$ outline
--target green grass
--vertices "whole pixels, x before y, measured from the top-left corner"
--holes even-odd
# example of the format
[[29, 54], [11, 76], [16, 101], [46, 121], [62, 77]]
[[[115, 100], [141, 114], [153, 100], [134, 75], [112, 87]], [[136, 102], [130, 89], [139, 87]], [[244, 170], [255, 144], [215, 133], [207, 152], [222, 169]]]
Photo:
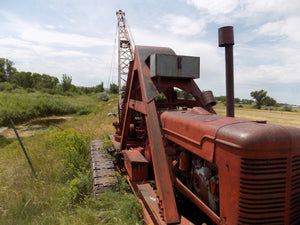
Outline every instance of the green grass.
[[[88, 108], [89, 114], [78, 115], [69, 121], [60, 125], [64, 130], [53, 127], [48, 131], [42, 132], [34, 136], [23, 139], [23, 143], [37, 173], [37, 180], [33, 175], [21, 149], [16, 139], [1, 149], [0, 154], [0, 224], [52, 224], [142, 224], [141, 207], [133, 194], [128, 192], [129, 188], [123, 178], [121, 192], [107, 192], [100, 195], [100, 200], [95, 199], [92, 192], [92, 186], [91, 171], [89, 161], [89, 140], [94, 139], [100, 139], [113, 131], [112, 124], [114, 117], [106, 117], [107, 113], [116, 110], [116, 98], [111, 98], [108, 103], [99, 102]], [[89, 96], [89, 102], [93, 102], [93, 96]]]
[[[113, 116], [106, 117], [109, 112], [117, 113], [117, 97], [111, 95], [108, 102], [97, 101], [97, 95], [85, 96], [70, 96], [66, 97], [42, 95], [41, 93], [35, 92], [22, 97], [22, 93], [12, 93], [12, 97], [0, 92], [1, 104], [3, 99], [11, 104], [10, 108], [19, 107], [27, 111], [26, 104], [30, 108], [41, 99], [51, 102], [50, 98], [57, 99], [58, 103], [64, 105], [73, 104], [79, 108], [74, 118], [60, 125], [61, 130], [54, 126], [48, 131], [41, 132], [34, 136], [23, 139], [24, 145], [36, 171], [38, 179], [34, 178], [17, 140], [3, 140], [5, 147], [0, 148], [0, 224], [8, 225], [13, 224], [47, 224], [51, 225], [60, 224], [142, 224], [141, 208], [134, 195], [130, 193], [128, 184], [125, 182], [125, 178], [121, 179], [121, 192], [107, 192], [100, 195], [100, 201], [94, 198], [92, 192], [91, 170], [89, 163], [89, 141], [95, 139], [102, 139], [114, 132], [113, 121], [117, 119]], [[248, 106], [236, 107], [236, 116], [252, 120], [259, 119], [266, 119], [270, 122], [288, 124], [292, 122], [294, 126], [300, 126], [300, 111], [288, 112], [264, 110], [256, 110]], [[225, 106], [218, 104], [215, 108], [218, 113], [225, 114]], [[20, 102], [13, 106], [13, 99]]]
[[94, 105], [99, 101], [96, 94], [91, 96], [85, 95], [77, 95], [71, 96], [53, 95], [47, 94], [36, 91], [37, 92], [29, 93], [23, 89], [16, 89], [10, 92], [0, 92], [0, 126], [6, 126], [10, 124], [10, 119], [12, 119], [16, 124], [27, 121], [31, 119], [39, 117], [43, 117], [55, 115], [60, 115], [73, 114], [81, 110], [83, 110]]
[[[249, 120], [265, 120], [269, 123], [279, 124], [300, 127], [300, 109], [296, 108], [294, 108], [291, 112], [285, 111], [280, 107], [273, 109], [272, 110], [263, 108], [263, 109], [258, 110], [249, 105], [245, 105], [244, 104], [242, 108], [237, 105], [235, 107], [235, 117], [241, 118]], [[218, 103], [214, 108], [217, 113], [218, 114], [222, 115], [226, 115], [226, 107], [223, 103]]]

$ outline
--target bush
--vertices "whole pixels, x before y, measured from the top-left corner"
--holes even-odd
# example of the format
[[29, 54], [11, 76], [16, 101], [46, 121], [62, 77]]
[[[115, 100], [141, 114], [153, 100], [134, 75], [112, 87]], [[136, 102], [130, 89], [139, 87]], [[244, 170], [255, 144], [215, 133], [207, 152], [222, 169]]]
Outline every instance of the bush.
[[26, 88], [26, 92], [29, 93], [34, 93], [35, 91], [35, 89], [30, 88]]
[[7, 82], [0, 82], [0, 91], [10, 91], [14, 89], [13, 85]]
[[58, 133], [57, 133], [47, 142], [49, 147], [57, 149], [62, 155], [62, 159], [59, 164], [62, 172], [62, 180], [67, 180], [67, 185], [63, 188], [64, 194], [66, 199], [72, 203], [77, 203], [83, 201], [87, 196], [91, 194], [92, 188], [92, 181], [90, 165], [89, 160], [90, 155], [89, 148], [89, 139], [88, 137], [78, 133], [73, 129], [67, 129]]
[[291, 106], [284, 106], [282, 110], [283, 111], [292, 112], [293, 110]]
[[71, 180], [68, 181], [67, 186], [63, 188], [64, 194], [68, 201], [69, 201], [74, 204], [75, 203], [81, 203], [86, 197], [90, 195], [93, 188], [92, 183], [92, 177], [90, 171], [91, 170], [87, 170], [78, 174], [76, 177]]
[[99, 99], [103, 101], [108, 101], [109, 99], [109, 95], [105, 92], [101, 92], [100, 94], [99, 92], [98, 99]]
[[67, 129], [55, 135], [54, 143], [61, 153], [63, 154], [64, 158], [61, 162], [63, 165], [63, 172], [65, 176], [68, 180], [72, 180], [74, 178], [79, 174], [89, 168], [89, 140], [87, 136], [82, 135], [78, 133], [73, 129]]

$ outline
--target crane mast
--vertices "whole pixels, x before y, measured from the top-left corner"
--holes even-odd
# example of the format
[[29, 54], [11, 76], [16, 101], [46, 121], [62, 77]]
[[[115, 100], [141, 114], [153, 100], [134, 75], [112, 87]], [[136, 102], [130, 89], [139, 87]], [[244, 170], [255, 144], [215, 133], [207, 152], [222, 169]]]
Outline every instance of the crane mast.
[[133, 50], [134, 44], [132, 39], [129, 34], [125, 19], [125, 14], [126, 13], [121, 10], [120, 10], [116, 12], [118, 24], [118, 91], [119, 95], [118, 100], [118, 113], [120, 116], [120, 111], [122, 107], [122, 90], [121, 92], [122, 87], [126, 84], [128, 72], [129, 70], [129, 64], [133, 59]]

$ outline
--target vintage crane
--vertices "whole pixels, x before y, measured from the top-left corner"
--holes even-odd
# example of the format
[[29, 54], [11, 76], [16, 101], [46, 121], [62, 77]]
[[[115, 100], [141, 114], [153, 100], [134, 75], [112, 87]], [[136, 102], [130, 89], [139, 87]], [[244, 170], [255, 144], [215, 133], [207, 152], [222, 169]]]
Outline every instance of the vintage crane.
[[118, 105], [119, 115], [121, 114], [120, 112], [122, 105], [122, 87], [124, 87], [126, 83], [129, 70], [129, 64], [133, 59], [133, 55], [134, 43], [127, 26], [125, 18], [125, 14], [126, 13], [121, 10], [120, 10], [116, 12], [118, 24], [118, 93], [119, 91]]
[[[123, 71], [121, 76], [127, 76], [125, 90], [120, 101], [119, 121], [115, 121], [116, 133], [111, 137], [116, 146], [122, 153], [128, 175], [128, 181], [143, 207], [145, 224], [190, 224], [197, 223], [181, 214], [179, 210], [181, 202], [176, 201], [175, 189], [187, 197], [199, 210], [198, 219], [209, 224], [300, 224], [300, 129], [288, 126], [269, 124], [265, 121], [250, 121], [234, 117], [233, 92], [233, 70], [232, 47], [234, 43], [232, 26], [219, 28], [219, 46], [226, 47], [227, 107], [227, 116], [217, 115], [213, 109], [215, 101], [211, 91], [202, 92], [193, 79], [199, 78], [200, 58], [187, 56], [176, 55], [172, 49], [161, 47], [135, 46], [133, 61], [132, 48], [124, 22], [124, 12], [118, 11], [118, 22], [122, 28], [122, 39], [119, 33], [119, 51], [124, 52], [126, 60], [131, 63], [122, 63], [121, 52], [119, 56], [119, 71]], [[176, 87], [194, 96], [191, 100], [178, 99]], [[204, 220], [203, 213], [210, 219]], [[124, 69], [125, 65], [130, 67]]]

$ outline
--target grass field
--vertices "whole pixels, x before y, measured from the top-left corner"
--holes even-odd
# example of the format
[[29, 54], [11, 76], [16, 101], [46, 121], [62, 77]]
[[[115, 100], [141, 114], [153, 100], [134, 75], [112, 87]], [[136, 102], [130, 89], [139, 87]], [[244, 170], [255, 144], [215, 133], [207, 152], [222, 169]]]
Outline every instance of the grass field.
[[[250, 120], [267, 120], [267, 123], [283, 124], [286, 125], [300, 127], [300, 109], [295, 109], [294, 108], [292, 112], [283, 111], [279, 110], [266, 110], [264, 109], [258, 110], [249, 105], [243, 105], [243, 108], [237, 107], [235, 107], [235, 117], [242, 118]], [[226, 107], [223, 103], [218, 103], [214, 108], [218, 114], [225, 115], [226, 115]]]
[[[117, 113], [117, 99], [115, 95], [107, 102], [100, 102], [95, 95], [91, 96], [67, 97], [63, 101], [80, 105], [85, 107], [78, 110], [73, 118], [60, 125], [61, 129], [54, 127], [47, 131], [41, 132], [34, 136], [23, 139], [23, 143], [27, 150], [28, 154], [37, 173], [37, 180], [32, 174], [29, 166], [17, 141], [12, 139], [6, 146], [0, 149], [0, 224], [69, 224], [142, 224], [141, 209], [134, 195], [129, 192], [129, 188], [124, 179], [120, 179], [121, 185], [121, 192], [108, 192], [101, 195], [99, 200], [94, 199], [92, 192], [91, 170], [88, 161], [89, 155], [88, 146], [91, 139], [107, 139], [107, 135], [114, 132], [113, 121], [117, 119], [113, 116], [107, 116], [109, 112]], [[242, 108], [236, 107], [236, 116], [251, 120], [267, 120], [271, 123], [278, 123], [300, 127], [300, 112], [290, 112], [263, 110], [256, 110], [247, 105]], [[223, 104], [218, 104], [215, 108], [218, 114], [225, 114], [226, 109]]]
[[130, 187], [121, 178], [121, 192], [108, 192], [100, 195], [100, 200], [94, 199], [92, 192], [91, 170], [89, 163], [89, 140], [94, 139], [105, 139], [108, 133], [113, 133], [112, 123], [116, 118], [106, 116], [108, 112], [116, 112], [116, 97], [106, 103], [95, 100], [90, 96], [89, 102], [97, 102], [94, 106], [85, 108], [85, 114], [89, 111], [88, 115], [77, 115], [66, 123], [60, 125], [61, 129], [53, 127], [48, 131], [42, 132], [22, 140], [36, 172], [37, 178], [32, 175], [30, 168], [19, 145], [16, 140], [0, 149], [0, 224], [6, 225], [17, 224], [34, 224], [38, 225], [43, 224], [115, 224], [141, 224], [141, 209], [134, 195], [128, 191]]
[[0, 92], [0, 127], [10, 125], [10, 118], [16, 123], [24, 122], [38, 117], [42, 117], [56, 115], [61, 115], [72, 114], [84, 109], [91, 107], [97, 103], [97, 94], [90, 95], [92, 96], [75, 94], [72, 96], [52, 95], [44, 93], [37, 91], [28, 93], [25, 89], [16, 89], [10, 92]]

